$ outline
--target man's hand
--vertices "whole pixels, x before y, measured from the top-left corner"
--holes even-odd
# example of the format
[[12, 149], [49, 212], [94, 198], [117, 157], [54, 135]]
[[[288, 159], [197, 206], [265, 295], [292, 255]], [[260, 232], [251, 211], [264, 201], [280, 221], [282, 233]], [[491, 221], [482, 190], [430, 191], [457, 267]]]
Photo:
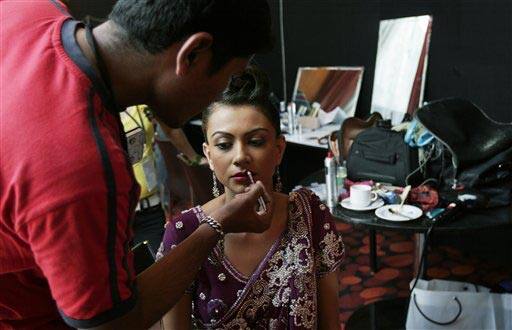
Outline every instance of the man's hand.
[[[265, 231], [270, 227], [274, 206], [274, 201], [266, 191], [262, 183], [258, 181], [246, 189], [246, 192], [236, 195], [235, 198], [228, 202], [220, 208], [212, 212], [211, 216], [221, 224], [224, 232], [226, 233], [249, 232], [260, 233]], [[266, 205], [266, 211], [261, 210], [257, 210], [258, 204], [258, 199], [261, 195]]]

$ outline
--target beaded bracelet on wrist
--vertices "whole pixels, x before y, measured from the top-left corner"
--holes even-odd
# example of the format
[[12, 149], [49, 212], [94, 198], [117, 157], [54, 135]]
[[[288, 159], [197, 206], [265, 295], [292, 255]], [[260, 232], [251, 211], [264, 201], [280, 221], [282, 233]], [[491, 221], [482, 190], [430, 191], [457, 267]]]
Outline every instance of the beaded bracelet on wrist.
[[222, 227], [220, 224], [220, 223], [210, 216], [206, 216], [206, 217], [202, 219], [201, 223], [205, 223], [215, 230], [215, 232], [219, 235], [221, 239], [223, 239], [225, 234], [222, 229]]

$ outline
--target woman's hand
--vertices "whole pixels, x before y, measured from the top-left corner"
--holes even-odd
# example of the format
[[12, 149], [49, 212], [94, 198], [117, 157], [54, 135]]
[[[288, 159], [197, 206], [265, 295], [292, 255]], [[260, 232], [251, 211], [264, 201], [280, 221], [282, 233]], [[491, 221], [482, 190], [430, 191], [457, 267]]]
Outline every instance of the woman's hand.
[[[220, 223], [225, 233], [249, 232], [260, 233], [265, 231], [270, 227], [274, 206], [274, 202], [272, 198], [266, 191], [262, 183], [259, 181], [249, 187], [244, 193], [238, 194], [231, 200], [218, 209], [212, 212], [211, 216]], [[266, 206], [266, 211], [261, 210], [257, 211], [258, 201], [258, 197], [262, 197]]]

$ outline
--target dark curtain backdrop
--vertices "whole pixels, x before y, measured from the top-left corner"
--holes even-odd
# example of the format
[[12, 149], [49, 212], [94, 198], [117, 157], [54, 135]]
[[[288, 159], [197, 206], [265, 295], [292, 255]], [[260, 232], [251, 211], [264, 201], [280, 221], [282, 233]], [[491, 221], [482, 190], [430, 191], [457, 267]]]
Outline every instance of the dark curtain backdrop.
[[99, 18], [106, 19], [112, 7], [117, 1], [115, 0], [67, 0], [69, 4], [69, 7], [74, 16], [78, 19], [84, 19], [85, 15], [90, 15], [94, 17]]
[[[493, 118], [501, 121], [512, 122], [512, 0], [298, 0], [283, 0], [286, 44], [287, 74], [287, 95], [290, 100], [299, 66], [365, 66], [365, 71], [356, 116], [367, 117], [370, 108], [379, 23], [383, 19], [429, 14], [434, 15], [425, 94], [425, 100], [433, 100], [450, 96], [464, 97], [479, 105]], [[279, 39], [279, 0], [269, 0], [272, 11], [277, 46], [271, 53], [257, 56], [256, 61], [269, 72], [274, 90], [280, 98], [283, 94], [281, 75], [281, 59]], [[105, 18], [115, 0], [69, 0], [77, 18], [87, 14]]]
[[[364, 66], [365, 70], [356, 115], [362, 117], [368, 116], [370, 107], [379, 24], [379, 20], [428, 14], [433, 15], [432, 33], [424, 99], [428, 101], [450, 96], [465, 97], [481, 107], [494, 119], [512, 123], [512, 0], [313, 0], [284, 0], [284, 13], [287, 68], [287, 95], [291, 98], [298, 66], [326, 66], [337, 65]], [[283, 96], [282, 90], [279, 39], [272, 53], [257, 57], [257, 61], [269, 71], [276, 95]], [[279, 35], [278, 25], [279, 11], [279, 0], [270, 0], [277, 38]]]

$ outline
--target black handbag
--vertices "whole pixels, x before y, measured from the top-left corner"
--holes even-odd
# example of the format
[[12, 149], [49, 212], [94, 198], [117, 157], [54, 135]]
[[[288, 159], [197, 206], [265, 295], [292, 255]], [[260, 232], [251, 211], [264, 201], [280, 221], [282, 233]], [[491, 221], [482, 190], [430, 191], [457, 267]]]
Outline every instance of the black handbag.
[[441, 157], [428, 163], [428, 177], [438, 178], [440, 190], [460, 194], [469, 193], [481, 196], [481, 201], [477, 203], [479, 207], [489, 207], [510, 205], [512, 198], [512, 124], [496, 122], [487, 116], [483, 110], [467, 100], [455, 98], [449, 98], [430, 102], [417, 110], [416, 117], [435, 137], [438, 145], [442, 146]]
[[420, 171], [415, 171], [418, 167], [418, 150], [407, 145], [404, 141], [404, 135], [403, 133], [380, 127], [371, 127], [363, 131], [356, 136], [350, 149], [347, 161], [347, 175], [350, 180], [354, 181], [371, 180], [388, 183], [400, 186], [421, 182], [421, 175]]

